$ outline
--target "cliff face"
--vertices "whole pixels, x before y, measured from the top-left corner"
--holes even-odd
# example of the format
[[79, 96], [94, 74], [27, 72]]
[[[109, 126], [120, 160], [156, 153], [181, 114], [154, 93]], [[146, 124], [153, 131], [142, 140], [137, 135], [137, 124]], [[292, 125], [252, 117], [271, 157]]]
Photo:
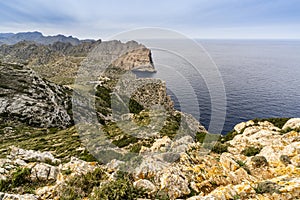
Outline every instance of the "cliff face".
[[112, 65], [126, 70], [146, 71], [154, 72], [155, 71], [152, 60], [151, 55], [151, 51], [148, 49], [144, 47], [140, 48], [127, 52], [119, 57], [119, 58], [113, 61]]
[[0, 63], [0, 81], [1, 79], [0, 88], [0, 114], [1, 118], [7, 121], [11, 120], [16, 121], [24, 122], [30, 125], [41, 127], [66, 127], [72, 124], [72, 120], [68, 112], [71, 110], [70, 99], [69, 95], [71, 92], [64, 88], [49, 82], [37, 76], [35, 72], [30, 69], [20, 65], [14, 64], [6, 64]]

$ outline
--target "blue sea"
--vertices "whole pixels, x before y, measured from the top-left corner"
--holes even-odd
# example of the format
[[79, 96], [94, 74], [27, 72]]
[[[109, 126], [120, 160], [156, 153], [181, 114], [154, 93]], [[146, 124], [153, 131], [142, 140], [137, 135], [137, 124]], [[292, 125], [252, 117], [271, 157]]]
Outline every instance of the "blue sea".
[[[300, 117], [300, 41], [296, 40], [196, 40], [197, 43], [201, 44], [211, 59], [212, 63], [216, 65], [224, 85], [219, 87], [225, 87], [226, 105], [225, 109], [226, 113], [224, 125], [221, 132], [224, 134], [233, 129], [234, 125], [240, 122], [256, 118], [289, 117]], [[207, 128], [209, 127], [212, 115], [212, 105], [211, 92], [207, 84], [207, 79], [213, 79], [213, 77], [203, 77], [195, 75], [195, 71], [187, 61], [165, 52], [161, 50], [153, 49], [151, 54], [158, 73], [136, 73], [140, 77], [146, 77], [159, 78], [166, 81], [168, 91], [175, 103], [175, 108], [182, 110], [191, 114], [199, 120]], [[180, 51], [188, 52], [188, 47], [184, 45], [177, 45]], [[163, 58], [169, 66], [156, 64], [157, 59], [161, 62]], [[190, 52], [190, 56], [199, 56], [194, 52]], [[198, 71], [209, 70], [210, 69], [200, 68]], [[220, 96], [220, 103], [221, 105], [223, 100]], [[175, 44], [169, 41], [170, 46]], [[218, 99], [213, 103], [218, 103]], [[223, 123], [221, 119], [219, 123]]]

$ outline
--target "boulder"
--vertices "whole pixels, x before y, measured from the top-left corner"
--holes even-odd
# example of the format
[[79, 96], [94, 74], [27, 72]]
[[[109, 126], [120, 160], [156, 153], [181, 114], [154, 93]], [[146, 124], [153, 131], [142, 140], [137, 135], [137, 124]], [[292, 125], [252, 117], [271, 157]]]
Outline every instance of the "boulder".
[[293, 119], [289, 119], [282, 128], [282, 130], [284, 130], [288, 128], [292, 129], [299, 128], [300, 126], [300, 118], [291, 118]]
[[140, 188], [144, 189], [150, 193], [153, 193], [157, 191], [157, 189], [155, 185], [150, 181], [145, 179], [141, 179], [137, 181], [136, 181], [133, 183], [134, 187], [139, 188]]
[[56, 180], [58, 172], [58, 167], [53, 166], [43, 163], [37, 163], [31, 170], [31, 179], [34, 180], [43, 181], [52, 180]]

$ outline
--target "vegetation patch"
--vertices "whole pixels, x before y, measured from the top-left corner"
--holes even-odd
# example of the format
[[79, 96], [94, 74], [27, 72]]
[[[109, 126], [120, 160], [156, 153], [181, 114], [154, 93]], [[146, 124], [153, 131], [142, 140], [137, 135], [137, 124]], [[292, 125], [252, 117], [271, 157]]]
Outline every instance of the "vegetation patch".
[[[56, 128], [36, 128], [28, 126], [23, 124], [9, 123], [2, 123], [0, 126], [0, 133], [2, 133], [2, 137], [0, 139], [0, 158], [4, 158], [9, 154], [8, 150], [10, 146], [16, 146], [23, 149], [41, 151], [51, 151], [54, 156], [62, 160], [62, 162], [68, 162], [72, 156], [74, 156], [86, 161], [97, 161], [88, 151], [84, 150], [77, 150], [83, 147], [81, 143], [80, 137], [75, 127], [71, 127], [64, 130], [60, 130]], [[9, 126], [10, 132], [5, 131]]]
[[279, 192], [280, 186], [273, 182], [267, 181], [264, 182], [258, 183], [258, 185], [253, 189], [255, 190], [257, 194], [271, 193], [276, 193], [280, 194], [280, 190]]
[[262, 148], [263, 147], [259, 147], [249, 146], [251, 147], [246, 147], [241, 153], [246, 156], [254, 156], [260, 153], [260, 152]]

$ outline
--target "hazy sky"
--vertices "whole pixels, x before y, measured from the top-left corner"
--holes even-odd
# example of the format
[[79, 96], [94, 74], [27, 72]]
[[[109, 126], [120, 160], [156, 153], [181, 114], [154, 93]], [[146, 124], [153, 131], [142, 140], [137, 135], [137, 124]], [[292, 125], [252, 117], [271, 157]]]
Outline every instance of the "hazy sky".
[[182, 33], [190, 37], [197, 38], [287, 38], [300, 38], [300, 0], [105, 0], [8, 0], [0, 0], [0, 32], [13, 32], [38, 30], [47, 35], [62, 33], [63, 34], [76, 36], [80, 38], [106, 38], [119, 32], [142, 27], [158, 27], [171, 29]]

